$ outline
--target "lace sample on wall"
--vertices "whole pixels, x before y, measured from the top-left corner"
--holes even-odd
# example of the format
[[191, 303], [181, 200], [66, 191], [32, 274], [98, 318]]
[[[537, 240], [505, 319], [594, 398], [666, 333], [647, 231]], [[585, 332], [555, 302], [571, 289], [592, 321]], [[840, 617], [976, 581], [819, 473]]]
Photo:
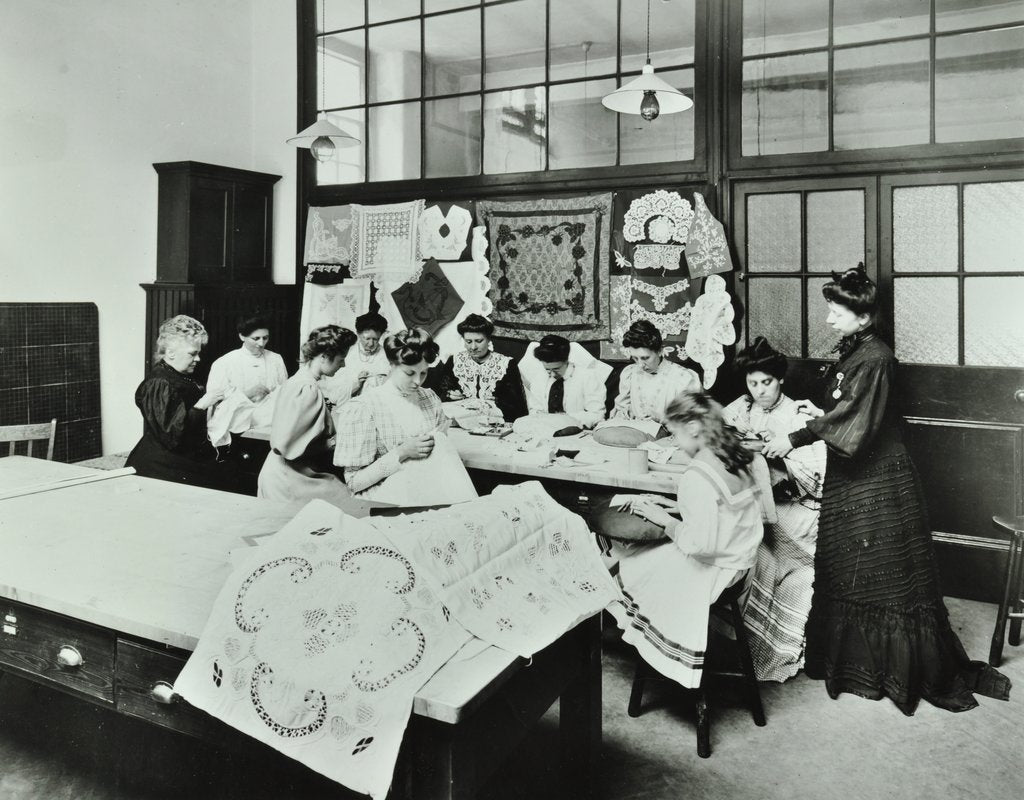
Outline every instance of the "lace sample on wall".
[[648, 239], [657, 243], [666, 243], [670, 240], [685, 244], [693, 215], [693, 209], [689, 201], [681, 197], [677, 191], [658, 190], [633, 200], [625, 215], [623, 233], [625, 240], [631, 242], [640, 242]]
[[435, 205], [425, 209], [419, 220], [419, 245], [421, 258], [434, 258], [444, 261], [457, 261], [461, 256], [467, 244], [467, 239], [472, 222], [472, 216], [468, 210], [454, 204], [445, 215], [439, 207]]
[[350, 272], [353, 277], [368, 277], [378, 284], [390, 283], [396, 286], [418, 279], [422, 266], [418, 250], [418, 221], [424, 206], [423, 199], [406, 203], [370, 206], [352, 203], [352, 239]]

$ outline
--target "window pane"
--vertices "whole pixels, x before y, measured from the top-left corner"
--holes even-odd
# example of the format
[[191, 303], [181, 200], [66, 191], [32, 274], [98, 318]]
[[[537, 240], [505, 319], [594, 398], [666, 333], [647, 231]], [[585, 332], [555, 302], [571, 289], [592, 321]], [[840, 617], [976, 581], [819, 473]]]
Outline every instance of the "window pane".
[[930, 135], [929, 41], [925, 40], [902, 42], [836, 51], [834, 55], [834, 145], [836, 150], [843, 150], [928, 143]]
[[549, 88], [549, 104], [550, 121], [549, 132], [549, 169], [557, 169], [615, 165], [617, 115], [609, 112], [601, 105], [601, 97], [615, 89], [615, 79], [556, 85]]
[[616, 72], [616, 32], [615, 17], [618, 0], [578, 0], [573, 3], [557, 2], [551, 3], [549, 31], [550, 67], [550, 80], [575, 78], [583, 78]]
[[854, 2], [835, 2], [833, 15], [833, 38], [835, 45], [892, 38], [928, 33], [930, 26], [930, 0], [858, 0]]
[[416, 179], [420, 178], [420, 103], [414, 102], [377, 107], [369, 109], [369, 126], [370, 130], [369, 149], [370, 165], [369, 180], [374, 181]]
[[747, 199], [747, 269], [751, 272], [801, 272], [801, 236], [800, 193], [771, 194], [749, 195]]
[[767, 278], [751, 278], [748, 282], [748, 306], [746, 324], [748, 342], [752, 342], [756, 336], [764, 336], [774, 348], [787, 355], [798, 357], [802, 356], [800, 318], [801, 314], [800, 279], [796, 278], [771, 279]]
[[480, 10], [474, 10], [426, 18], [424, 22], [425, 62], [426, 75], [425, 90], [427, 96], [480, 90], [481, 51]]
[[[694, 63], [695, 21], [695, 0], [675, 0], [670, 3], [650, 2], [650, 56], [652, 65], [657, 69]], [[643, 67], [646, 60], [647, 19], [645, 6], [638, 2], [630, 2], [622, 2], [621, 34], [622, 72], [638, 71]], [[609, 21], [609, 29], [614, 31], [614, 11]]]
[[892, 206], [893, 267], [895, 271], [916, 272], [956, 271], [958, 267], [958, 241], [959, 231], [957, 186], [952, 186], [894, 188]]
[[369, 72], [370, 102], [379, 102], [420, 96], [420, 21], [411, 21], [369, 28], [370, 66]]
[[[694, 111], [693, 107], [683, 112], [659, 116], [656, 120], [648, 122], [638, 115], [626, 114], [617, 114], [620, 136], [620, 164], [660, 163], [674, 161], [691, 161], [694, 157]], [[658, 72], [659, 76], [692, 98], [694, 75], [693, 69]], [[632, 76], [625, 76], [623, 82], [630, 80]]]
[[959, 305], [957, 280], [953, 278], [901, 278], [894, 281], [894, 313], [895, 354], [903, 362], [934, 364], [958, 364]]
[[474, 175], [480, 174], [480, 95], [467, 96], [425, 102], [426, 151], [425, 178]]
[[325, 185], [359, 183], [365, 181], [365, 154], [363, 145], [366, 141], [363, 108], [345, 111], [327, 113], [328, 120], [345, 132], [358, 138], [361, 144], [337, 150], [333, 158], [325, 163], [316, 162], [317, 185]]
[[316, 16], [318, 23], [317, 28], [318, 32], [330, 31], [364, 25], [365, 20], [363, 0], [323, 0], [324, 20], [321, 20], [321, 12], [320, 3], [316, 3]]
[[806, 303], [807, 315], [808, 345], [807, 357], [824, 359], [834, 356], [833, 349], [841, 337], [836, 332], [826, 321], [828, 313], [828, 307], [822, 295], [822, 288], [832, 278], [812, 278], [807, 281], [807, 299]]
[[484, 172], [490, 174], [544, 170], [546, 158], [546, 134], [545, 87], [540, 86], [523, 89], [516, 89], [486, 94], [484, 101]]
[[828, 24], [829, 0], [743, 0], [744, 55], [757, 55], [815, 47], [825, 47], [828, 42]]
[[1024, 182], [1010, 182], [970, 184], [964, 185], [964, 269], [968, 271], [1024, 271]]
[[989, 26], [1009, 22], [1024, 21], [1024, 2], [1020, 0], [935, 0], [936, 18], [936, 29], [940, 31]]
[[369, 23], [378, 22], [414, 16], [420, 14], [420, 0], [369, 0]]
[[543, 82], [545, 78], [545, 51], [546, 33], [544, 0], [518, 0], [510, 3], [485, 7], [485, 86], [489, 89], [508, 86], [518, 86]]
[[947, 142], [1024, 137], [1024, 93], [1020, 90], [1024, 82], [1024, 27], [1015, 29], [946, 36], [936, 38], [935, 92], [936, 142]]
[[479, 0], [425, 0], [424, 5], [424, 11], [428, 13], [445, 10], [470, 6], [479, 6]]
[[742, 155], [762, 155], [826, 150], [828, 146], [827, 53], [753, 60], [744, 63], [742, 108], [743, 120]]
[[1004, 278], [966, 278], [964, 287], [965, 325], [965, 364], [1004, 367], [1024, 367], [1024, 316], [1020, 308], [1020, 298], [1024, 296], [1024, 277], [1008, 277]]
[[[318, 46], [325, 49], [322, 63], [319, 59], [316, 67], [325, 66], [325, 79], [323, 87], [324, 99], [320, 108], [333, 108], [364, 103], [365, 74], [365, 42], [363, 29], [329, 36], [318, 39]], [[322, 99], [318, 96], [318, 104]]]
[[848, 269], [865, 260], [865, 203], [863, 190], [849, 190], [845, 191], [809, 192], [807, 197], [807, 270], [812, 271], [827, 271]]

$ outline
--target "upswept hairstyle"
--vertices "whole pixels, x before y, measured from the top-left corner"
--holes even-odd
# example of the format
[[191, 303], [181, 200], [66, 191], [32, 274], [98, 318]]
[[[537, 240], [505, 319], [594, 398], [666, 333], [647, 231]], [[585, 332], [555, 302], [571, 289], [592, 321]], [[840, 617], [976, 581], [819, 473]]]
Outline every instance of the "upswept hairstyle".
[[469, 333], [475, 333], [484, 335], [489, 339], [492, 335], [494, 330], [494, 326], [492, 322], [482, 315], [476, 314], [470, 314], [458, 324], [456, 330], [460, 336]]
[[758, 336], [751, 345], [737, 353], [734, 360], [734, 368], [745, 376], [755, 372], [763, 372], [780, 380], [784, 378], [787, 371], [788, 362], [786, 356], [773, 348], [763, 336]]
[[434, 363], [438, 356], [440, 350], [439, 346], [423, 328], [412, 328], [397, 331], [385, 339], [383, 345], [386, 356], [390, 364], [412, 366], [424, 360], [428, 365]]
[[154, 364], [159, 363], [166, 353], [169, 345], [184, 342], [190, 344], [196, 344], [200, 347], [204, 346], [208, 341], [207, 331], [199, 321], [186, 315], [180, 314], [163, 321], [159, 328], [153, 358]]
[[570, 353], [570, 342], [563, 337], [551, 334], [542, 337], [534, 351], [534, 357], [539, 360], [547, 363], [568, 361]]
[[663, 343], [661, 333], [654, 324], [647, 320], [637, 320], [632, 323], [623, 336], [622, 343], [623, 347], [638, 348], [643, 348], [658, 352], [662, 349]]
[[863, 263], [854, 268], [841, 272], [832, 272], [832, 280], [823, 285], [822, 292], [825, 300], [845, 307], [855, 314], [860, 315], [868, 315], [874, 320], [878, 311], [876, 286], [867, 275]]
[[332, 358], [339, 356], [344, 357], [357, 339], [356, 335], [349, 330], [335, 325], [325, 325], [312, 330], [301, 347], [302, 362], [306, 363], [322, 354]]
[[753, 458], [753, 453], [744, 448], [736, 431], [725, 423], [720, 405], [708, 395], [701, 391], [686, 391], [678, 395], [669, 405], [666, 410], [666, 420], [678, 424], [694, 421], [701, 423], [705, 440], [708, 447], [723, 463], [730, 473], [738, 475], [746, 471]]
[[357, 317], [355, 321], [355, 328], [357, 333], [361, 333], [367, 330], [374, 330], [381, 336], [387, 329], [388, 325], [387, 321], [381, 314], [374, 312], [368, 312]]
[[236, 325], [236, 329], [239, 334], [243, 336], [248, 336], [258, 329], [270, 329], [269, 319], [262, 314], [257, 313], [250, 316], [239, 317]]

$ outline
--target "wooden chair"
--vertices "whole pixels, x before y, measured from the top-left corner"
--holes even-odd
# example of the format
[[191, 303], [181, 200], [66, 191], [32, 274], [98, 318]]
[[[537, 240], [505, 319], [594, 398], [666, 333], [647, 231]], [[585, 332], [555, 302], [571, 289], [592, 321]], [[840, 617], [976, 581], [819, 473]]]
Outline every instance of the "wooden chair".
[[39, 441], [47, 441], [46, 460], [53, 460], [55, 436], [57, 421], [54, 417], [49, 423], [6, 426], [0, 426], [0, 443], [9, 443], [9, 451], [7, 455], [12, 456], [16, 454], [15, 447], [18, 442], [27, 442], [27, 455], [31, 457], [33, 453], [33, 443]]
[[1007, 556], [1002, 600], [999, 606], [996, 623], [991, 643], [989, 659], [990, 665], [997, 667], [1001, 664], [1003, 647], [1007, 622], [1010, 621], [1009, 643], [1013, 646], [1020, 645], [1021, 626], [1024, 615], [1024, 564], [1024, 516], [1006, 517], [997, 515], [993, 517], [994, 526], [1004, 533], [1009, 533], [1011, 537], [1009, 550]]
[[[722, 670], [713, 667], [712, 650], [713, 633], [709, 628], [708, 649], [705, 655], [705, 663], [700, 686], [692, 691], [696, 696], [695, 703], [697, 715], [697, 752], [699, 757], [707, 758], [711, 755], [710, 736], [710, 719], [705, 685], [709, 675], [740, 679], [756, 726], [766, 726], [766, 721], [739, 601], [746, 581], [740, 580], [726, 590], [710, 608], [712, 616], [728, 626], [734, 634], [739, 664], [739, 670]], [[635, 674], [628, 706], [628, 714], [632, 717], [640, 716], [644, 682], [662, 677], [638, 655]]]

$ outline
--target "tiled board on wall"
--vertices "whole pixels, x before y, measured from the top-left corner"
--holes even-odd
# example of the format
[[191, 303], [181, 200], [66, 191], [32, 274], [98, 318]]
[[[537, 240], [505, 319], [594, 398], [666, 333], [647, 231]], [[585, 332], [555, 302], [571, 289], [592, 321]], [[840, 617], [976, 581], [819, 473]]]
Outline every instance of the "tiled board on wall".
[[54, 455], [55, 460], [73, 462], [101, 456], [98, 318], [97, 306], [90, 303], [0, 303], [0, 425], [8, 425], [47, 422], [55, 417], [58, 422]]

